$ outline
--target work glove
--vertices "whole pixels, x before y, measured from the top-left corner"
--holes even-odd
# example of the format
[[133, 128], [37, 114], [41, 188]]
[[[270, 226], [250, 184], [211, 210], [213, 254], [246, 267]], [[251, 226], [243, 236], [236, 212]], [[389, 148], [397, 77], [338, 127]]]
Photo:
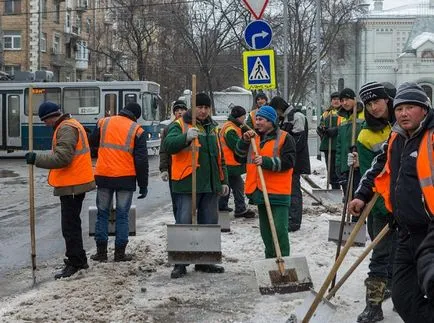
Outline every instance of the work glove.
[[229, 193], [229, 186], [225, 184], [222, 185], [222, 190], [219, 195], [222, 196], [227, 196]]
[[161, 172], [160, 176], [162, 180], [162, 181], [167, 182], [169, 180], [169, 176], [168, 171], [164, 171], [162, 172]]
[[358, 152], [357, 154], [357, 152], [352, 152], [354, 153], [348, 153], [347, 158], [347, 164], [350, 168], [352, 166], [356, 168], [360, 167], [359, 166]]
[[30, 165], [34, 165], [35, 163], [36, 155], [37, 154], [33, 152], [29, 152], [25, 154], [26, 162], [26, 163]]
[[186, 137], [187, 142], [191, 142], [193, 139], [197, 138], [199, 134], [199, 130], [196, 128], [189, 128], [187, 132]]
[[326, 129], [325, 128], [325, 133], [327, 137], [336, 137], [338, 133], [338, 127], [331, 127]]
[[148, 192], [148, 189], [146, 188], [141, 188], [140, 187], [139, 192], [140, 196], [139, 194], [138, 199], [142, 199], [146, 197]]

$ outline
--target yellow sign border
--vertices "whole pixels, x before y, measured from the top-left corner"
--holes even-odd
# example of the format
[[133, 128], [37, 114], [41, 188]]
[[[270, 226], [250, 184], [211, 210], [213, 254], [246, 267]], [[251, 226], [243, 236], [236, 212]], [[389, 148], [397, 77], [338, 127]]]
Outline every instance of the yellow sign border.
[[[276, 89], [276, 85], [275, 62], [275, 54], [273, 49], [269, 49], [267, 50], [263, 50], [243, 51], [243, 65], [244, 83], [244, 87], [249, 90], [269, 90]], [[269, 73], [270, 77], [270, 82], [265, 84], [249, 84], [248, 57], [257, 57], [259, 56], [269, 56], [270, 62], [270, 69]]]

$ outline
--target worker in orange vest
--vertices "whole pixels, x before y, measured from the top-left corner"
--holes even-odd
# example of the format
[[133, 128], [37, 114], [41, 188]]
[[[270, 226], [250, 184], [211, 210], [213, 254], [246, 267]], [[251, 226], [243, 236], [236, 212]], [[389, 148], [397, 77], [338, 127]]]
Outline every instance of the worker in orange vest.
[[[268, 219], [262, 186], [258, 175], [257, 166], [262, 167], [271, 206], [272, 213], [282, 254], [284, 256], [289, 256], [290, 250], [288, 232], [288, 216], [291, 199], [291, 189], [293, 168], [295, 164], [296, 147], [294, 139], [285, 131], [278, 128], [277, 121], [277, 112], [272, 106], [262, 106], [256, 113], [256, 117], [255, 122], [258, 135], [253, 130], [249, 130], [243, 134], [242, 140], [238, 141], [235, 152], [238, 162], [247, 162], [247, 173], [245, 185], [245, 193], [252, 203], [258, 205], [260, 229], [261, 234], [265, 247], [265, 258], [275, 258], [276, 255]], [[259, 155], [255, 156], [251, 147], [251, 138], [255, 138], [256, 145], [258, 149]]]
[[95, 170], [95, 178], [97, 186], [97, 196], [96, 201], [98, 212], [95, 230], [95, 237], [97, 252], [91, 259], [102, 262], [107, 261], [108, 230], [108, 219], [113, 203], [113, 195], [116, 194], [116, 230], [114, 262], [131, 261], [133, 255], [124, 253], [128, 244], [129, 224], [129, 212], [132, 202], [133, 194], [136, 189], [136, 180], [139, 187], [139, 199], [145, 198], [147, 194], [149, 165], [145, 131], [136, 121], [141, 115], [141, 106], [136, 103], [129, 103], [119, 113], [119, 115], [100, 119], [92, 135], [91, 141], [94, 147], [98, 148], [98, 157]]
[[[246, 167], [245, 163], [240, 163], [236, 161], [234, 154], [237, 142], [241, 139], [242, 132], [240, 126], [242, 126], [246, 118], [246, 110], [240, 106], [234, 106], [231, 110], [228, 120], [221, 128], [219, 134], [222, 146], [223, 153], [228, 171], [228, 175], [229, 187], [233, 194], [235, 207], [234, 217], [238, 218], [239, 217], [251, 218], [255, 217], [255, 212], [246, 207], [244, 191], [244, 182], [241, 176], [246, 172]], [[231, 212], [232, 210], [228, 206], [230, 192], [228, 195], [219, 198], [219, 210]]]
[[66, 251], [65, 267], [60, 272], [55, 274], [55, 279], [70, 277], [81, 269], [88, 269], [87, 259], [83, 244], [80, 214], [85, 193], [95, 188], [89, 145], [86, 132], [82, 125], [68, 114], [62, 114], [59, 106], [52, 102], [46, 101], [40, 105], [38, 114], [41, 120], [48, 126], [54, 128], [52, 143], [52, 152], [47, 154], [38, 154], [30, 152], [26, 154], [27, 164], [32, 164], [41, 168], [49, 169], [48, 184], [54, 187], [54, 195], [60, 197], [61, 207], [61, 229], [65, 241]]
[[[425, 92], [420, 86], [414, 83], [403, 83], [398, 89], [393, 102], [394, 113], [397, 121], [387, 142], [383, 144], [382, 153], [378, 155], [370, 169], [365, 173], [355, 194], [355, 198], [349, 205], [349, 210], [353, 215], [357, 216], [373, 194], [373, 188], [383, 196], [387, 210], [392, 213], [398, 228], [398, 242], [393, 267], [392, 299], [395, 307], [402, 319], [406, 322], [434, 322], [434, 260], [433, 237], [432, 233], [434, 218], [434, 186], [433, 182], [434, 156], [433, 149], [434, 135], [434, 115], [430, 101]], [[377, 178], [378, 170], [385, 168]]]

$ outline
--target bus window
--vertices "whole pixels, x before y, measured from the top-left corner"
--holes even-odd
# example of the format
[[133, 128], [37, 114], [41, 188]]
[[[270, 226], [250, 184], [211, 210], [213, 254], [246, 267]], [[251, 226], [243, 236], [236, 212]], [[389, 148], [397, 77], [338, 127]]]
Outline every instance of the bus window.
[[[38, 111], [39, 107], [43, 102], [50, 101], [60, 105], [61, 103], [61, 92], [60, 88], [32, 88], [32, 99], [33, 115], [38, 115]], [[28, 88], [25, 91], [25, 103], [28, 102]], [[25, 115], [28, 115], [28, 104], [26, 103], [25, 106]]]
[[144, 119], [147, 120], [152, 121], [154, 120], [159, 121], [159, 109], [158, 98], [155, 94], [147, 93], [143, 93], [142, 98], [142, 114]]
[[105, 102], [105, 117], [116, 115], [117, 111], [117, 95], [112, 93], [110, 94], [106, 94], [104, 98]]
[[20, 137], [20, 99], [18, 95], [12, 95], [8, 96], [8, 137]]
[[99, 114], [99, 100], [100, 96], [98, 88], [64, 88], [64, 94], [63, 107], [64, 113], [68, 113], [74, 115], [88, 115]]
[[129, 103], [137, 103], [137, 96], [136, 94], [128, 93], [130, 94], [125, 94], [124, 98], [125, 106]]

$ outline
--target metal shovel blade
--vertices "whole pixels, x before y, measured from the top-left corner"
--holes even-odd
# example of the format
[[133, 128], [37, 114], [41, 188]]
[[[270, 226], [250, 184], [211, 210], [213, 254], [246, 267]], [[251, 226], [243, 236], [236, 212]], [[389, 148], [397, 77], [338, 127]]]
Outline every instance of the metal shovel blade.
[[[329, 219], [329, 232], [328, 241], [339, 242], [339, 235], [341, 223], [341, 220], [335, 220]], [[365, 246], [367, 238], [366, 236], [367, 230], [367, 225], [363, 224], [355, 239], [353, 243], [354, 246], [361, 246], [361, 247]], [[344, 227], [342, 238], [342, 244], [345, 244], [349, 237], [352, 231], [356, 224], [355, 222], [345, 222]]]
[[343, 194], [341, 190], [339, 189], [317, 189], [313, 188], [312, 190], [312, 194], [316, 197], [322, 200], [323, 203], [325, 203], [332, 204], [330, 203], [337, 204], [342, 203]]
[[285, 269], [285, 275], [282, 276], [278, 270], [278, 267], [276, 262], [276, 258], [271, 258], [263, 260], [255, 261], [254, 264], [255, 273], [260, 293], [264, 295], [271, 295], [277, 293], [282, 294], [300, 292], [309, 290], [313, 286], [312, 281], [308, 267], [307, 262], [305, 257], [283, 257]]
[[221, 229], [220, 225], [204, 224], [199, 224], [195, 225], [189, 224], [167, 224], [167, 240], [168, 262], [172, 264], [213, 264], [222, 262], [221, 241]]
[[[336, 311], [336, 306], [327, 300], [323, 298], [319, 304], [315, 312], [309, 322], [314, 323], [322, 323], [335, 322], [334, 318]], [[295, 313], [297, 318], [297, 322], [302, 322], [302, 321], [314, 300], [317, 294], [313, 289], [310, 289], [306, 297], [301, 305], [295, 308]]]

